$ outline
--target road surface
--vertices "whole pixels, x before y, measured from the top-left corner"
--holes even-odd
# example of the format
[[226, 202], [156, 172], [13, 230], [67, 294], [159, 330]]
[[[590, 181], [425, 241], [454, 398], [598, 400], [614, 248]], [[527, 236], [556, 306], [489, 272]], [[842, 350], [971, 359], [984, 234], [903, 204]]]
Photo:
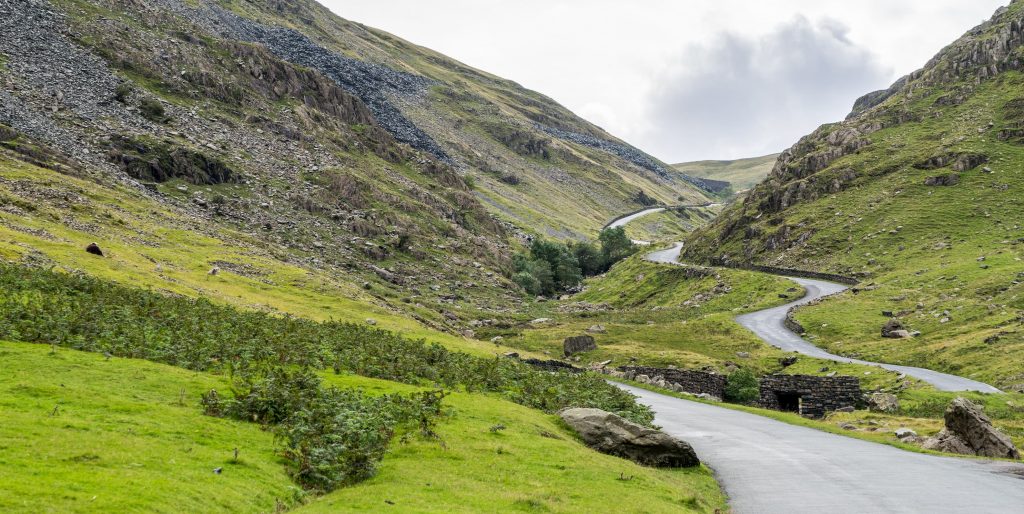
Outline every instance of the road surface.
[[[800, 300], [776, 307], [739, 316], [735, 320], [768, 343], [785, 351], [792, 351], [813, 357], [841, 362], [875, 366], [917, 378], [943, 391], [975, 391], [995, 393], [1000, 390], [987, 384], [966, 378], [917, 367], [878, 363], [834, 355], [814, 345], [788, 329], [784, 324], [788, 310], [793, 307], [811, 302], [819, 298], [844, 291], [848, 286], [825, 281], [790, 277], [786, 277], [802, 285], [808, 293]], [[677, 264], [682, 244], [678, 244], [672, 248], [652, 253], [646, 258], [655, 262]], [[1023, 504], [1020, 512], [1024, 512]]]
[[1013, 463], [944, 457], [903, 451], [897, 448], [788, 424], [757, 415], [671, 397], [620, 384], [622, 388], [638, 396], [639, 402], [651, 406], [656, 413], [655, 421], [667, 432], [690, 443], [704, 462], [712, 468], [730, 499], [730, 504], [736, 514], [795, 514], [799, 513], [860, 514], [882, 513], [975, 514], [1024, 512], [1024, 467]]

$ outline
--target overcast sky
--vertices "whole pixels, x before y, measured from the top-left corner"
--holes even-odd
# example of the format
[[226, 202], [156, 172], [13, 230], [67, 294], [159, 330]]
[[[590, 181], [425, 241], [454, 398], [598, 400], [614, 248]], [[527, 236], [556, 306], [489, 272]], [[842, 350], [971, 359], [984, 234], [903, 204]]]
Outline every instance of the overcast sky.
[[936, 52], [985, 19], [1008, 0], [652, 0], [625, 2], [618, 0], [320, 0], [340, 16], [378, 28], [543, 93], [610, 132], [668, 162], [748, 157], [781, 151], [822, 123], [842, 119], [860, 94], [887, 87], [893, 80], [922, 66]]

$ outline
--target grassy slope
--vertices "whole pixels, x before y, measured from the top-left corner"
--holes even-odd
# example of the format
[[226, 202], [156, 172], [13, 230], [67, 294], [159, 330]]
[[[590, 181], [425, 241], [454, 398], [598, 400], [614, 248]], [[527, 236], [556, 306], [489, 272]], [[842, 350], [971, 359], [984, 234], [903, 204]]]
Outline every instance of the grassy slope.
[[[563, 512], [630, 511], [656, 512], [711, 511], [722, 507], [724, 500], [707, 469], [659, 470], [643, 467], [585, 449], [555, 416], [543, 416], [532, 410], [487, 396], [457, 393], [445, 400], [454, 413], [438, 430], [445, 446], [432, 441], [414, 440], [406, 444], [397, 444], [385, 459], [379, 475], [361, 484], [335, 492], [305, 508], [301, 512], [364, 512], [384, 508], [414, 512], [511, 512], [530, 511]], [[342, 377], [331, 379], [343, 385], [364, 385], [372, 382], [364, 378]], [[382, 392], [395, 389], [394, 383], [374, 381]], [[505, 425], [505, 429], [493, 433], [490, 428], [498, 424]], [[620, 480], [620, 476], [635, 477], [629, 481]], [[386, 507], [384, 500], [394, 502], [392, 507]]]
[[[272, 436], [255, 425], [202, 416], [197, 394], [211, 388], [228, 389], [224, 378], [141, 361], [122, 359], [105, 360], [101, 355], [60, 349], [53, 355], [49, 346], [1, 342], [0, 355], [5, 365], [0, 371], [0, 401], [6, 421], [0, 425], [0, 510], [7, 512], [51, 511], [56, 512], [208, 512], [212, 511], [265, 512], [273, 510], [278, 499], [291, 504], [297, 493], [274, 451]], [[550, 416], [492, 397], [456, 393], [446, 401], [452, 411], [439, 428], [447, 447], [415, 438], [394, 445], [375, 479], [312, 501], [299, 510], [360, 511], [388, 508], [398, 511], [443, 512], [458, 504], [470, 513], [481, 509], [575, 511], [605, 508], [630, 509], [642, 500], [651, 512], [679, 511], [680, 507], [709, 512], [724, 505], [724, 499], [707, 469], [665, 471], [645, 468], [586, 449]], [[341, 386], [363, 388], [370, 392], [409, 391], [412, 387], [358, 376], [331, 376], [327, 380]], [[508, 428], [495, 434], [488, 429], [499, 422]], [[240, 448], [239, 462], [233, 462], [233, 448]], [[620, 473], [636, 477], [630, 481], [617, 480]], [[385, 498], [396, 503], [387, 508]]]
[[[884, 129], [871, 135], [872, 144], [859, 153], [844, 157], [830, 167], [862, 170], [863, 178], [851, 189], [810, 202], [800, 203], [780, 213], [786, 225], [810, 227], [815, 232], [806, 243], [785, 251], [765, 252], [760, 260], [794, 267], [869, 274], [876, 288], [856, 294], [847, 293], [798, 312], [798, 318], [812, 334], [812, 340], [834, 352], [880, 361], [921, 365], [990, 382], [1005, 387], [1024, 383], [1024, 338], [1019, 321], [1024, 302], [1019, 278], [1024, 269], [1019, 220], [1024, 219], [1024, 174], [1018, 164], [1024, 162], [1024, 147], [997, 141], [985, 124], [1001, 118], [999, 108], [1024, 86], [1024, 74], [1008, 73], [981, 85], [968, 102], [937, 117]], [[961, 183], [951, 187], [930, 187], [923, 185], [925, 178], [952, 170], [918, 170], [909, 165], [935, 153], [937, 144], [948, 145], [952, 151], [977, 152], [992, 156], [991, 175], [976, 169], [961, 174]], [[908, 340], [882, 339], [879, 330], [886, 320], [881, 311], [908, 312], [900, 320], [924, 336]], [[914, 106], [925, 111], [934, 101], [934, 94], [917, 100]], [[738, 240], [730, 240], [719, 252], [738, 253]], [[984, 343], [988, 337], [1003, 333], [995, 343]], [[897, 170], [883, 175], [879, 171], [892, 168]]]
[[[278, 499], [289, 501], [294, 494], [293, 484], [273, 450], [273, 436], [254, 425], [204, 416], [198, 404], [198, 394], [211, 388], [226, 389], [223, 379], [149, 362], [118, 359], [107, 361], [100, 355], [61, 349], [51, 355], [49, 346], [2, 342], [0, 346], [0, 404], [4, 419], [0, 427], [0, 510], [7, 512], [138, 512], [269, 511]], [[233, 448], [240, 448], [239, 462], [233, 462]], [[219, 466], [225, 470], [219, 476], [212, 471]]]
[[[793, 282], [777, 276], [731, 269], [714, 269], [711, 276], [692, 277], [682, 267], [650, 263], [642, 259], [645, 251], [618, 264], [607, 274], [587, 280], [585, 291], [567, 300], [534, 304], [528, 309], [529, 318], [551, 317], [550, 322], [537, 325], [527, 324], [517, 329], [483, 332], [484, 336], [501, 335], [505, 345], [557, 358], [562, 356], [562, 342], [566, 337], [584, 334], [590, 326], [601, 324], [608, 332], [594, 335], [599, 349], [580, 355], [582, 364], [612, 359], [612, 367], [629, 364], [634, 357], [639, 364], [658, 366], [672, 365], [691, 369], [709, 366], [724, 372], [729, 362], [763, 373], [781, 372], [795, 374], [824, 375], [832, 371], [859, 377], [865, 390], [898, 388], [898, 375], [878, 368], [834, 363], [801, 356], [795, 365], [784, 368], [778, 363], [785, 353], [764, 343], [734, 321], [735, 315], [778, 305], [804, 294]], [[574, 312], [578, 301], [604, 306], [605, 310]], [[906, 388], [927, 387], [915, 381], [906, 381]], [[738, 356], [742, 351], [750, 355], [745, 358]]]
[[735, 190], [741, 190], [748, 189], [763, 180], [771, 171], [779, 154], [773, 154], [759, 157], [734, 160], [712, 160], [688, 162], [672, 165], [675, 170], [694, 176], [730, 182]]
[[[445, 344], [449, 347], [483, 355], [493, 355], [495, 346], [433, 330], [403, 315], [387, 305], [399, 298], [375, 299], [345, 280], [283, 262], [287, 254], [263, 247], [248, 235], [224, 229], [209, 232], [202, 222], [193, 220], [167, 205], [160, 204], [118, 185], [104, 186], [12, 160], [0, 155], [0, 198], [9, 208], [0, 212], [0, 258], [14, 261], [23, 260], [48, 262], [125, 284], [193, 296], [202, 296], [248, 308], [267, 309], [315, 319], [332, 319], [360, 322], [372, 317], [381, 327]], [[26, 187], [57, 197], [76, 198], [69, 202], [36, 202], [21, 193]], [[212, 277], [207, 272], [218, 262], [234, 263], [254, 273], [234, 274], [221, 263], [222, 273]], [[98, 240], [108, 257], [100, 258], [84, 253], [85, 245]]]

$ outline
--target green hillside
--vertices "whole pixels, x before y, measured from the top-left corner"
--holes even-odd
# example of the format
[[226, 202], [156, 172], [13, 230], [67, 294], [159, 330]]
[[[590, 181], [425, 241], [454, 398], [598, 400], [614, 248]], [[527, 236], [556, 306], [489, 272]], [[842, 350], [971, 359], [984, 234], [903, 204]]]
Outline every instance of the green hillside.
[[[653, 470], [588, 450], [550, 416], [497, 398], [461, 393], [446, 398], [449, 412], [438, 428], [440, 441], [413, 437], [395, 444], [374, 479], [317, 499], [304, 494], [286, 475], [272, 434], [255, 424], [204, 416], [198, 396], [209, 389], [229, 390], [225, 377], [136, 360], [115, 358], [33, 344], [0, 342], [0, 354], [5, 364], [0, 371], [0, 400], [6, 420], [0, 427], [0, 483], [0, 510], [11, 512], [267, 512], [295, 506], [299, 512], [389, 510], [400, 512], [452, 512], [453, 505], [462, 505], [465, 512], [474, 512], [482, 504], [510, 511], [549, 510], [553, 512], [575, 512], [597, 508], [629, 509], [641, 500], [654, 512], [676, 512], [683, 506], [695, 512], [711, 512], [725, 502], [707, 470], [665, 471]], [[330, 377], [329, 383], [347, 388], [359, 388], [372, 395], [416, 391], [415, 387], [355, 376]], [[490, 468], [499, 462], [504, 472], [499, 480]], [[632, 482], [616, 480], [621, 472], [636, 477]], [[500, 423], [506, 428], [498, 433], [489, 429]]]
[[[814, 341], [834, 352], [879, 361], [920, 365], [983, 380], [1008, 389], [1024, 389], [1024, 376], [1019, 364], [1024, 356], [1022, 281], [1024, 269], [1020, 220], [1024, 217], [1024, 154], [1020, 137], [1024, 116], [1024, 75], [1019, 70], [1024, 4], [1017, 2], [942, 51], [926, 67], [894, 85], [891, 91], [872, 94], [858, 102], [858, 110], [843, 122], [824, 126], [784, 153], [769, 178], [707, 228], [696, 233], [688, 243], [685, 258], [700, 261], [761, 264], [822, 271], [858, 277], [863, 284], [854, 291], [798, 312], [798, 319], [808, 328]], [[882, 339], [880, 331], [889, 316], [888, 312], [920, 337], [898, 340]]]
[[760, 157], [732, 160], [710, 160], [679, 163], [672, 166], [675, 170], [691, 176], [729, 182], [734, 191], [746, 190], [761, 182], [768, 176], [780, 154], [772, 154]]

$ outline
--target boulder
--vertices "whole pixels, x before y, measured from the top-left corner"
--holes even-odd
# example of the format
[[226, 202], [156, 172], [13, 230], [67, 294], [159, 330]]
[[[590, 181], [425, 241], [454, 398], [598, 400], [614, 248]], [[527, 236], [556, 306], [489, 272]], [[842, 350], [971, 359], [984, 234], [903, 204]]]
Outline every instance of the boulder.
[[572, 408], [564, 410], [560, 413], [561, 418], [580, 435], [584, 443], [600, 452], [625, 458], [643, 465], [659, 467], [692, 467], [701, 464], [691, 445], [661, 431], [639, 425], [612, 413], [592, 408]]
[[606, 333], [606, 329], [603, 325], [599, 324], [595, 324], [587, 329], [588, 334], [589, 333], [602, 334]]
[[98, 244], [92, 241], [84, 250], [88, 253], [102, 257], [105, 256]]
[[[909, 333], [898, 319], [893, 318], [888, 320], [882, 327], [881, 332], [882, 337], [889, 338], [900, 338], [909, 336]], [[902, 335], [906, 333], [906, 336]]]
[[569, 356], [578, 353], [596, 350], [597, 346], [594, 337], [587, 335], [580, 336], [574, 336], [566, 338], [563, 343], [563, 347], [564, 355]]
[[957, 185], [960, 181], [960, 175], [953, 173], [949, 174], [929, 177], [925, 179], [924, 185], [929, 186], [952, 186]]
[[965, 398], [959, 397], [951, 402], [944, 415], [945, 429], [934, 437], [925, 441], [923, 448], [946, 452], [1000, 458], [1020, 459], [1021, 455], [1008, 436], [999, 431], [992, 425], [991, 421], [976, 404]]
[[912, 440], [917, 440], [918, 434], [914, 430], [907, 428], [900, 428], [894, 432], [897, 438], [903, 441]]
[[867, 403], [870, 410], [875, 412], [894, 413], [899, 410], [899, 403], [898, 399], [895, 395], [887, 393], [873, 393], [868, 399]]

